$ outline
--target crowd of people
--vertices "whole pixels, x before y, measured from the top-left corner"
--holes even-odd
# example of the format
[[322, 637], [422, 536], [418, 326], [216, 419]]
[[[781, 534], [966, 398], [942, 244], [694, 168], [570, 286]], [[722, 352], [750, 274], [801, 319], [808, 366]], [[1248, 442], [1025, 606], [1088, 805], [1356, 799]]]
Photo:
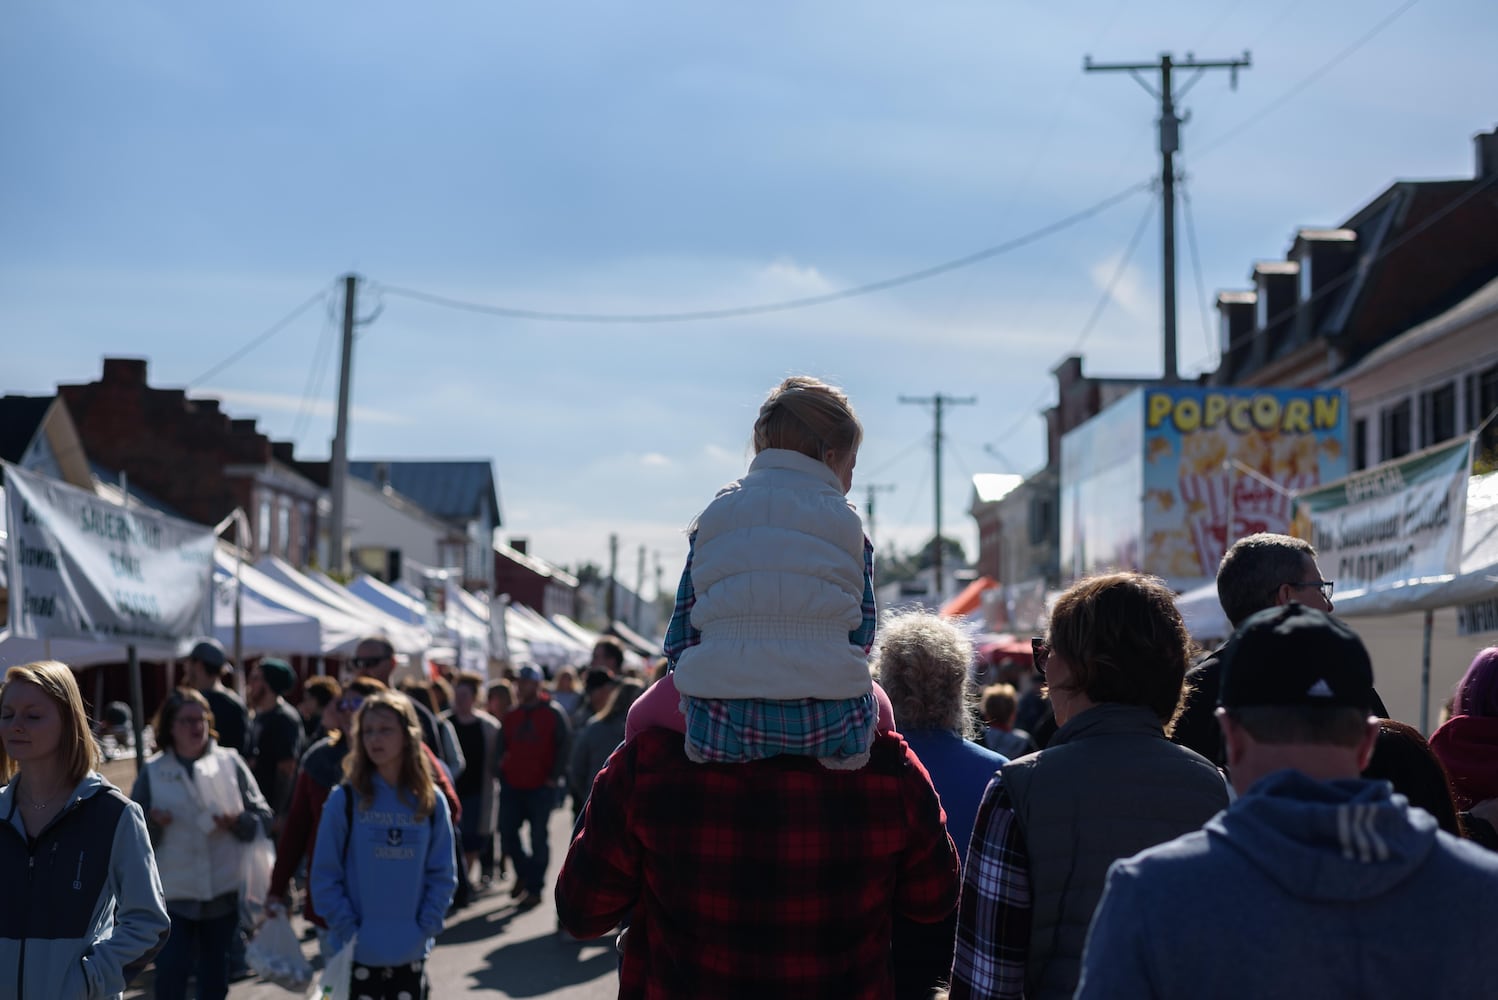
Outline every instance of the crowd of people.
[[694, 521], [660, 667], [648, 677], [628, 676], [621, 645], [605, 638], [582, 674], [522, 665], [490, 684], [476, 674], [394, 681], [395, 649], [378, 635], [358, 643], [347, 682], [315, 677], [300, 685], [288, 664], [265, 658], [249, 668], [244, 701], [225, 682], [223, 649], [203, 641], [154, 719], [155, 747], [128, 797], [98, 776], [99, 750], [70, 668], [50, 661], [10, 669], [0, 694], [0, 881], [21, 888], [21, 906], [0, 906], [0, 965], [16, 967], [16, 1000], [113, 996], [154, 960], [156, 996], [221, 999], [240, 959], [240, 863], [246, 843], [276, 840], [265, 911], [291, 910], [298, 894], [326, 965], [345, 957], [352, 995], [407, 1000], [426, 995], [425, 965], [448, 915], [513, 871], [508, 904], [524, 912], [545, 902], [551, 814], [570, 797], [576, 824], [552, 892], [560, 927], [581, 940], [615, 935], [621, 998], [1113, 998], [1485, 995], [1498, 976], [1484, 917], [1498, 889], [1498, 646], [1476, 654], [1433, 738], [1387, 716], [1363, 641], [1338, 618], [1312, 546], [1287, 535], [1254, 534], [1229, 546], [1216, 581], [1234, 635], [1213, 651], [1195, 650], [1169, 588], [1155, 577], [1119, 571], [1078, 580], [1058, 597], [1026, 663], [989, 671], [961, 625], [924, 611], [877, 615], [872, 548], [847, 497], [863, 431], [844, 393], [813, 378], [792, 377], [773, 390], [756, 419], [749, 473], [722, 490]]

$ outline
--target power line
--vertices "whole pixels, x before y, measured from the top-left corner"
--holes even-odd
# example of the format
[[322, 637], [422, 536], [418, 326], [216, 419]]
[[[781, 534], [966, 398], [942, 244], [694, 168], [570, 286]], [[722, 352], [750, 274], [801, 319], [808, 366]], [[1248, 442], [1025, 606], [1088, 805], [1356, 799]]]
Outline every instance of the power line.
[[1207, 362], [1211, 363], [1214, 353], [1210, 332], [1209, 314], [1204, 281], [1197, 241], [1197, 235], [1188, 188], [1183, 180], [1181, 188], [1183, 208], [1187, 226], [1187, 242], [1193, 269], [1200, 313], [1201, 324], [1206, 350]]
[[305, 301], [266, 330], [254, 337], [241, 348], [219, 363], [187, 383], [188, 388], [194, 387], [228, 367], [277, 334], [313, 305], [326, 297], [329, 287], [325, 285]]
[[312, 413], [312, 405], [316, 392], [321, 386], [326, 364], [334, 338], [334, 328], [336, 320], [330, 313], [326, 318], [314, 352], [302, 398], [292, 432], [292, 439], [297, 441], [305, 430]]
[[449, 308], [506, 318], [550, 322], [614, 324], [642, 324], [724, 320], [813, 307], [862, 296], [925, 280], [978, 263], [1024, 247], [1093, 217], [1149, 187], [1151, 182], [1141, 182], [1116, 193], [1089, 207], [1015, 238], [965, 256], [912, 272], [855, 287], [818, 295], [747, 306], [679, 312], [643, 313], [589, 313], [534, 310], [478, 303], [396, 286], [381, 285], [384, 293]]
[[1114, 289], [1125, 273], [1133, 253], [1139, 244], [1154, 214], [1155, 203], [1152, 198], [1138, 223], [1098, 301], [1069, 353], [1074, 354], [1079, 351], [1095, 327], [1113, 296]]
[[1240, 134], [1283, 106], [1352, 55], [1386, 29], [1421, 0], [1406, 0], [1402, 4], [1387, 15], [1359, 37], [1278, 97], [1228, 131], [1204, 144], [1194, 155], [1200, 157]]

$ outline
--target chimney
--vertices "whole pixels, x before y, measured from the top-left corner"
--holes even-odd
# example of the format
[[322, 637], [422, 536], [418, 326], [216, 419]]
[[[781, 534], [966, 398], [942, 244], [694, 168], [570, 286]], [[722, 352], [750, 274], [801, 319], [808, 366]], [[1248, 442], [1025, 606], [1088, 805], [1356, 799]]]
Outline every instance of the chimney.
[[104, 358], [101, 382], [105, 384], [146, 386], [148, 360], [128, 358]]
[[1290, 252], [1290, 259], [1298, 263], [1299, 305], [1296, 324], [1298, 338], [1308, 338], [1321, 328], [1322, 319], [1335, 297], [1330, 291], [1350, 272], [1356, 261], [1357, 233], [1350, 229], [1327, 229], [1305, 228], [1298, 231]]
[[1299, 293], [1299, 265], [1292, 261], [1262, 261], [1255, 264], [1252, 274], [1257, 292], [1255, 326], [1260, 333], [1255, 352], [1264, 351], [1259, 357], [1267, 361], [1284, 339], [1284, 331], [1290, 328], [1292, 317], [1296, 310]]
[[1255, 327], [1257, 292], [1250, 290], [1219, 291], [1217, 298], [1217, 308], [1219, 313], [1220, 353], [1224, 359], [1249, 340]]
[[511, 548], [520, 554], [524, 555], [528, 555], [528, 538], [521, 536], [512, 536], [509, 543]]
[[1474, 138], [1476, 161], [1476, 180], [1486, 180], [1498, 176], [1498, 126], [1493, 131], [1478, 133]]

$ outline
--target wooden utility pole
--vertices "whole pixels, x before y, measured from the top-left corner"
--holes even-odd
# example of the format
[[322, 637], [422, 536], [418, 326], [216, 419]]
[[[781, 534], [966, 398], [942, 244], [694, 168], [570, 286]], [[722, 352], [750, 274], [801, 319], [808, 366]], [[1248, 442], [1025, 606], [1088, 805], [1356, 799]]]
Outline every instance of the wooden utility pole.
[[944, 595], [943, 566], [944, 555], [942, 540], [942, 482], [943, 412], [946, 405], [972, 405], [977, 403], [977, 397], [954, 397], [938, 393], [930, 397], [899, 397], [899, 402], [905, 404], [934, 405], [935, 430], [933, 438], [935, 528], [933, 563], [935, 582], [935, 596], [939, 601]]
[[616, 599], [618, 552], [618, 535], [612, 532], [609, 537], [609, 568], [607, 586], [605, 594], [605, 611], [608, 622], [608, 628], [612, 628], [616, 617]]
[[[1175, 62], [1167, 52], [1155, 63], [1094, 63], [1090, 55], [1084, 58], [1084, 72], [1128, 72], [1148, 92], [1160, 101], [1161, 112], [1158, 124], [1162, 190], [1163, 325], [1164, 381], [1170, 383], [1178, 381], [1176, 314], [1175, 192], [1176, 176], [1173, 156], [1180, 150], [1180, 126], [1188, 117], [1177, 116], [1175, 102], [1184, 96], [1207, 69], [1226, 69], [1230, 71], [1231, 86], [1236, 89], [1238, 70], [1251, 67], [1251, 55], [1246, 50], [1240, 59], [1199, 61], [1189, 52], [1184, 62]], [[1173, 88], [1172, 71], [1188, 69], [1197, 71], [1177, 93]], [[1151, 85], [1140, 73], [1159, 70], [1159, 89]]]
[[329, 569], [335, 578], [345, 578], [349, 571], [346, 532], [346, 488], [348, 453], [348, 425], [355, 316], [358, 276], [352, 273], [344, 276], [344, 293], [340, 374], [337, 411], [330, 467], [331, 521], [329, 528]]

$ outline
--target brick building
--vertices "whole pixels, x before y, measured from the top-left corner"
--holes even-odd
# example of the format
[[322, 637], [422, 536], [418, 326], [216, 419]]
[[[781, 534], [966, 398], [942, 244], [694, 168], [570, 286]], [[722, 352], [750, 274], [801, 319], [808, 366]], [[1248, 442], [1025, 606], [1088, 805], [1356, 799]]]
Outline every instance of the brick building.
[[184, 389], [151, 388], [147, 380], [147, 362], [142, 359], [106, 358], [99, 381], [58, 387], [89, 458], [109, 469], [127, 473], [130, 482], [155, 495], [185, 518], [206, 525], [216, 524], [238, 507], [247, 512], [250, 528], [249, 547], [255, 555], [274, 554], [299, 567], [309, 564], [315, 552], [318, 506], [323, 490], [293, 467], [290, 443], [274, 443], [257, 429], [254, 419], [235, 419], [221, 411], [218, 399], [189, 399]]

